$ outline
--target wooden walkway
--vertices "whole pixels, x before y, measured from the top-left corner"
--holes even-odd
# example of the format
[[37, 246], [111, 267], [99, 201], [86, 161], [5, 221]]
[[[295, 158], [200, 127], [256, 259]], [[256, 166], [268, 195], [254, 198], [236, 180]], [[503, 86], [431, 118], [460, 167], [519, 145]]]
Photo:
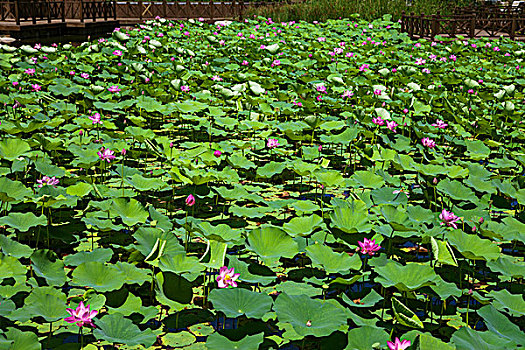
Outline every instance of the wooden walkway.
[[71, 35], [90, 35], [94, 37], [98, 35], [104, 35], [120, 25], [132, 25], [158, 17], [169, 19], [195, 19], [202, 18], [207, 21], [241, 18], [249, 8], [254, 7], [273, 5], [278, 6], [282, 4], [290, 3], [289, 0], [268, 2], [263, 1], [249, 2], [235, 0], [221, 1], [196, 1], [188, 0], [184, 1], [162, 0], [155, 1], [131, 0], [0, 0], [0, 34], [7, 35], [21, 40], [41, 39]]

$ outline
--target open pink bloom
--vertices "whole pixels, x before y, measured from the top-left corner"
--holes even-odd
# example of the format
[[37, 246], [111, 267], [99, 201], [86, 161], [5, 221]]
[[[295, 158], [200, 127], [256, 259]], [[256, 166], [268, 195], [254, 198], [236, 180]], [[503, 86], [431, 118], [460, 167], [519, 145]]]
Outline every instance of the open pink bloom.
[[190, 91], [190, 87], [186, 85], [182, 85], [181, 87], [181, 91], [184, 92], [188, 92]]
[[222, 81], [223, 79], [217, 75], [214, 75], [211, 79], [211, 80], [216, 81]]
[[87, 73], [81, 73], [80, 76], [85, 79], [88, 79], [89, 78], [89, 74]]
[[281, 65], [281, 61], [279, 60], [274, 60], [271, 65], [271, 67], [277, 66]]
[[114, 151], [107, 149], [102, 148], [102, 150], [98, 152], [97, 153], [97, 154], [102, 161], [106, 160], [109, 164], [111, 161], [111, 160], [115, 159]]
[[435, 121], [437, 122], [433, 124], [431, 124], [431, 125], [437, 128], [444, 129], [449, 125], [443, 121], [439, 119]]
[[113, 55], [117, 56], [121, 56], [123, 55], [122, 51], [118, 50], [114, 50], [116, 51], [113, 51]]
[[228, 269], [228, 267], [226, 266], [222, 266], [219, 271], [219, 275], [216, 280], [217, 280], [219, 289], [220, 288], [225, 288], [229, 286], [236, 287], [237, 287], [237, 283], [235, 281], [240, 275], [240, 273], [234, 273], [234, 268]]
[[272, 138], [268, 139], [267, 143], [267, 147], [271, 149], [274, 148], [275, 148], [280, 145], [277, 139], [270, 139]]
[[364, 242], [358, 241], [358, 243], [361, 248], [361, 253], [370, 255], [371, 256], [375, 254], [375, 252], [381, 249], [380, 245], [376, 244], [374, 240], [369, 240], [366, 238], [364, 238]]
[[385, 121], [379, 116], [377, 117], [372, 119], [372, 122], [377, 125], [380, 126], [384, 125]]
[[326, 87], [323, 85], [318, 85], [316, 88], [317, 91], [322, 93], [326, 93]]
[[39, 183], [38, 187], [41, 188], [46, 185], [50, 186], [54, 186], [58, 184], [59, 182], [59, 180], [54, 177], [43, 176], [43, 178], [38, 180], [37, 181], [38, 185]]
[[66, 311], [71, 315], [63, 320], [69, 323], [76, 323], [77, 326], [81, 327], [85, 325], [90, 325], [88, 326], [94, 327], [92, 320], [98, 313], [98, 311], [94, 310], [89, 311], [90, 307], [88, 304], [85, 308], [83, 302], [81, 302], [76, 309], [66, 308]]
[[349, 90], [345, 90], [342, 95], [342, 98], [349, 98], [353, 96], [355, 94]]
[[39, 91], [41, 90], [41, 86], [37, 84], [32, 84], [31, 87], [32, 85], [32, 90], [35, 91]]
[[460, 218], [447, 210], [443, 209], [441, 215], [440, 213], [439, 218], [444, 221], [440, 223], [442, 224], [440, 225], [445, 225], [445, 224], [450, 227], [457, 229], [457, 227], [456, 222], [461, 219]]
[[99, 113], [96, 113], [92, 116], [87, 117], [92, 121], [93, 124], [100, 124], [102, 125], [101, 117]]
[[388, 129], [394, 132], [395, 133], [396, 131], [396, 127], [399, 125], [394, 121], [387, 121], [386, 124]]
[[430, 148], [434, 148], [436, 145], [435, 141], [429, 138], [423, 138], [421, 141], [423, 145]]
[[375, 89], [374, 91], [374, 95], [381, 95], [381, 90], [379, 89]]
[[407, 340], [404, 340], [400, 341], [400, 339], [396, 337], [395, 342], [393, 342], [387, 341], [387, 344], [390, 350], [404, 350], [408, 348], [411, 344], [411, 341]]
[[193, 206], [194, 205], [196, 201], [194, 196], [191, 193], [186, 199], [185, 201], [186, 205], [191, 206]]
[[122, 90], [116, 85], [112, 85], [114, 86], [110, 86], [108, 89], [108, 91], [112, 92], [113, 93], [119, 92]]
[[33, 68], [29, 68], [24, 71], [24, 72], [29, 75], [32, 75], [37, 71]]
[[369, 67], [369, 64], [363, 64], [363, 65], [359, 67], [359, 71], [364, 72], [362, 71], [366, 71]]

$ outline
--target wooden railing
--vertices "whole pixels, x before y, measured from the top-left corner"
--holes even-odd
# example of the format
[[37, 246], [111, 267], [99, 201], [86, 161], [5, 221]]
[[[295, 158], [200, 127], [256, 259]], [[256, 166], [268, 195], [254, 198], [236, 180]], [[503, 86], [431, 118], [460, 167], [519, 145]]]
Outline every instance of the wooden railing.
[[204, 18], [208, 20], [230, 18], [241, 18], [248, 8], [272, 5], [278, 6], [289, 2], [289, 0], [275, 1], [256, 1], [222, 0], [218, 1], [184, 0], [94, 0], [0, 0], [0, 21], [7, 22], [14, 22], [18, 25], [29, 22], [36, 24], [37, 22], [58, 20], [62, 22], [69, 20], [92, 21], [113, 19], [135, 23], [158, 17], [172, 19]]
[[494, 37], [502, 35], [506, 35], [514, 40], [520, 34], [525, 33], [525, 14], [521, 16], [514, 15], [505, 17], [497, 15], [483, 17], [475, 12], [475, 14], [463, 12], [463, 13], [445, 17], [441, 17], [439, 13], [435, 15], [424, 15], [426, 14], [415, 15], [414, 13], [408, 14], [403, 13], [401, 20], [401, 30], [407, 33], [414, 38], [434, 38], [438, 35], [449, 37], [463, 36], [472, 38], [477, 37]]

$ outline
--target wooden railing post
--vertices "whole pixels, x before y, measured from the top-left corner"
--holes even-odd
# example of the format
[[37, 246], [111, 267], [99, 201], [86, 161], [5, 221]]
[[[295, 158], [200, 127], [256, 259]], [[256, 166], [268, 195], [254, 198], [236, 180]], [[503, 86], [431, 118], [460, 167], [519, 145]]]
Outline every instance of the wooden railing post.
[[139, 0], [138, 2], [139, 8], [139, 18], [140, 22], [142, 22], [143, 16], [143, 0]]
[[115, 20], [117, 19], [117, 15], [116, 0], [112, 0], [113, 12], [113, 19]]
[[515, 16], [512, 16], [511, 27], [510, 32], [510, 36], [511, 40], [514, 40], [515, 36], [516, 26], [516, 20]]
[[82, 24], [84, 21], [84, 9], [83, 0], [80, 0], [79, 6], [80, 8], [80, 13], [81, 19], [80, 17]]
[[15, 16], [16, 24], [19, 25], [20, 25], [19, 7], [19, 0], [16, 0], [15, 3]]
[[163, 0], [163, 18], [166, 18], [167, 16], [167, 0]]
[[469, 31], [469, 36], [470, 38], [474, 38], [475, 34], [475, 27], [476, 21], [475, 16], [471, 16], [470, 20]]
[[232, 16], [234, 19], [236, 14], [235, 7], [235, 2], [236, 4], [235, 0], [232, 0]]
[[436, 15], [432, 15], [432, 19], [430, 31], [431, 31], [430, 36], [432, 39], [433, 41], [437, 33], [437, 17]]

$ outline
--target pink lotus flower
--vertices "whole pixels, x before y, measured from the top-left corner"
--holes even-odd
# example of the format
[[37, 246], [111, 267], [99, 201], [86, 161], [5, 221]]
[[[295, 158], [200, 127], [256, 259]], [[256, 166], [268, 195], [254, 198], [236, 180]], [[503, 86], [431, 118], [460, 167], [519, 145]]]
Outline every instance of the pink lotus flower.
[[278, 66], [282, 63], [281, 62], [280, 60], [274, 60], [271, 65], [271, 67]]
[[118, 50], [114, 50], [112, 54], [116, 56], [120, 56], [119, 57], [123, 55], [122, 51]]
[[43, 176], [43, 178], [38, 180], [37, 179], [38, 187], [41, 188], [46, 185], [49, 186], [54, 186], [58, 184], [59, 182], [59, 180], [54, 177]]
[[240, 273], [234, 273], [234, 268], [228, 269], [228, 267], [226, 266], [222, 266], [219, 271], [219, 275], [216, 280], [217, 280], [219, 289], [220, 288], [225, 288], [229, 286], [236, 287], [237, 287], [237, 283], [234, 281], [237, 280], [240, 275]]
[[186, 205], [191, 206], [193, 206], [194, 205], [196, 201], [194, 196], [191, 194], [189, 195], [188, 196], [185, 201]]
[[214, 150], [214, 156], [216, 157], [220, 157], [222, 153], [220, 150], [216, 150], [215, 152]]
[[17, 85], [19, 85], [19, 82], [15, 81], [13, 81], [12, 84], [15, 88]]
[[280, 145], [277, 139], [269, 138], [271, 139], [268, 139], [267, 143], [267, 147], [271, 149], [275, 148], [279, 146], [280, 146]]
[[127, 152], [125, 148], [124, 147], [121, 151], [121, 155], [125, 156]]
[[241, 65], [245, 66], [249, 64], [248, 61], [244, 60], [243, 61], [241, 64]]
[[369, 64], [362, 64], [364, 65], [360, 66], [359, 71], [364, 72], [362, 71], [366, 71], [369, 67]]
[[387, 121], [386, 124], [388, 129], [394, 132], [395, 134], [396, 132], [396, 127], [399, 125], [394, 121]]
[[90, 116], [88, 117], [92, 122], [92, 124], [100, 124], [102, 125], [101, 117], [99, 113], [98, 112], [93, 115], [94, 116]]
[[69, 73], [72, 77], [73, 76], [76, 74], [74, 71], [70, 71]]
[[33, 84], [31, 85], [32, 87], [32, 91], [39, 91], [41, 90], [41, 86], [37, 84]]
[[323, 85], [318, 85], [316, 88], [317, 91], [322, 93], [326, 93], [326, 87]]
[[32, 75], [37, 71], [33, 68], [29, 68], [24, 71], [24, 72], [29, 75]]
[[377, 125], [380, 126], [384, 125], [385, 121], [379, 116], [377, 117], [372, 119], [372, 122]]
[[85, 73], [81, 73], [80, 76], [85, 79], [88, 79], [89, 78], [89, 74], [84, 72]]
[[111, 93], [116, 93], [121, 91], [121, 89], [116, 85], [112, 85], [114, 86], [110, 86], [108, 89], [108, 91], [113, 92]]
[[375, 252], [381, 249], [380, 245], [376, 244], [375, 240], [369, 240], [366, 238], [364, 238], [364, 242], [358, 241], [358, 243], [361, 248], [361, 253], [370, 255], [371, 256], [375, 254]]
[[213, 81], [222, 81], [223, 79], [217, 75], [215, 75], [210, 79]]
[[421, 141], [423, 145], [430, 148], [434, 148], [436, 145], [435, 141], [427, 137], [428, 138], [423, 138]]
[[182, 85], [181, 87], [181, 91], [184, 92], [188, 92], [190, 91], [190, 87], [187, 85]]
[[342, 95], [342, 98], [351, 98], [354, 94], [353, 92], [349, 90], [345, 90]]
[[444, 129], [449, 125], [443, 121], [439, 119], [435, 121], [437, 122], [433, 124], [431, 124], [431, 125], [437, 128]]
[[102, 148], [101, 151], [97, 152], [97, 154], [102, 161], [106, 160], [109, 163], [114, 159], [116, 158], [113, 151], [109, 149], [106, 149]]
[[383, 92], [379, 89], [375, 89], [374, 91], [374, 95], [381, 95], [381, 92]]
[[399, 338], [396, 337], [395, 342], [393, 342], [387, 341], [387, 344], [390, 350], [404, 350], [408, 348], [411, 344], [411, 341], [407, 340], [404, 340], [400, 341]]
[[92, 320], [99, 312], [95, 310], [90, 311], [90, 306], [88, 305], [85, 307], [81, 301], [77, 308], [74, 310], [70, 308], [66, 308], [66, 311], [71, 315], [63, 320], [69, 323], [76, 323], [77, 326], [81, 327], [85, 325], [90, 325], [88, 326], [94, 327]]
[[440, 223], [442, 224], [440, 225], [445, 225], [445, 224], [450, 227], [457, 229], [457, 227], [456, 222], [461, 219], [460, 218], [447, 210], [443, 209], [441, 215], [440, 213], [439, 218], [444, 221]]

